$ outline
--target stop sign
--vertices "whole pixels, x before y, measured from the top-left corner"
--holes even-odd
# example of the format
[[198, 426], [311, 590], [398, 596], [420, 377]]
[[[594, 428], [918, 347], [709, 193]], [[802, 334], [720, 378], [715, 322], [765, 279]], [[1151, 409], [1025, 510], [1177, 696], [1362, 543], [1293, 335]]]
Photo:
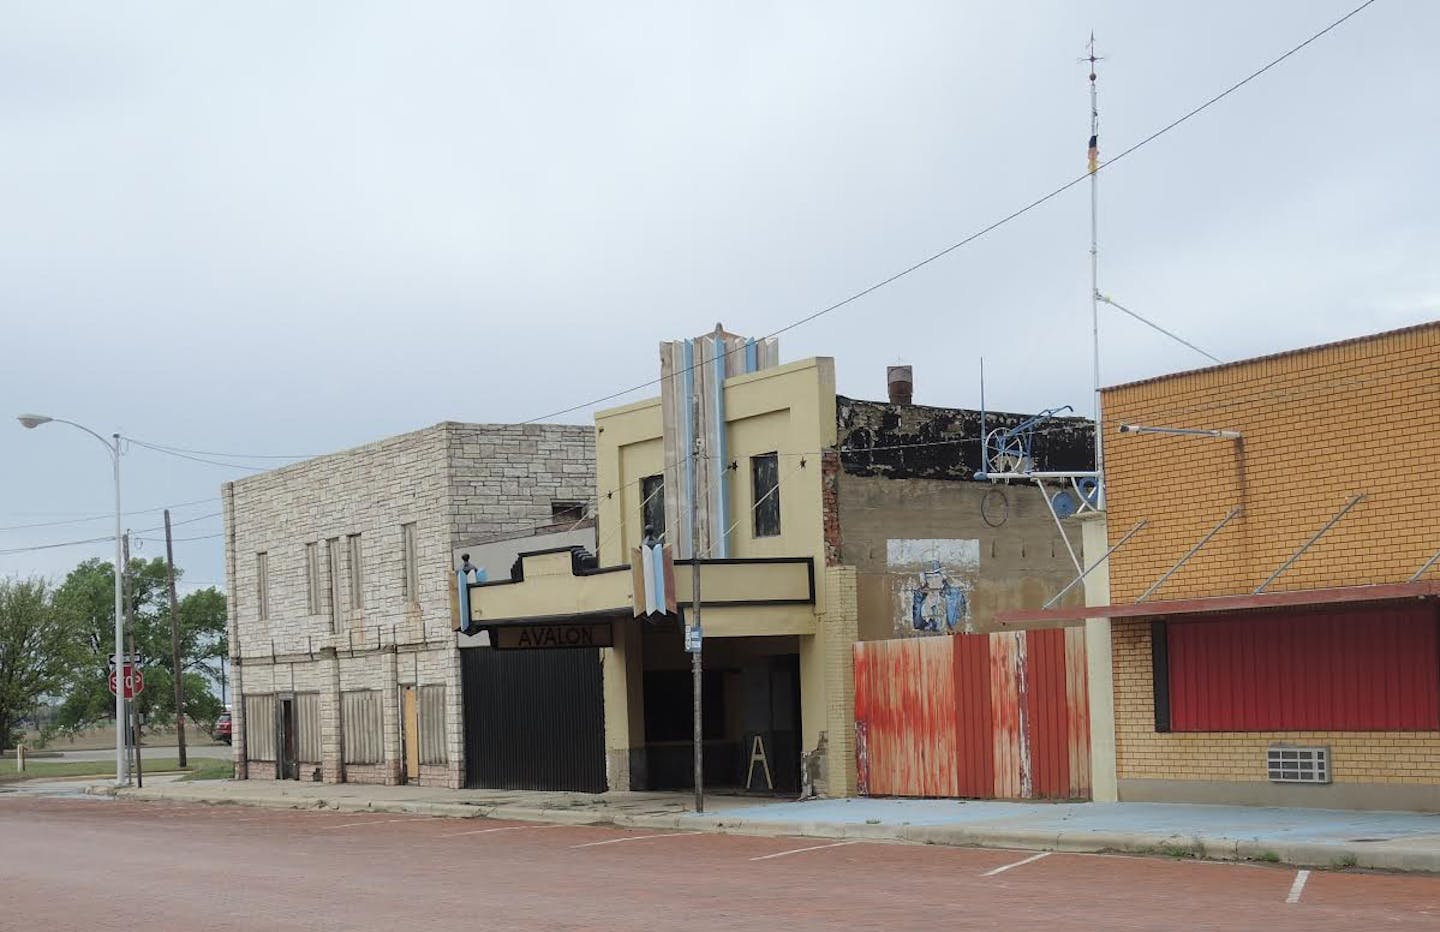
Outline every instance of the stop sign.
[[[133, 699], [143, 691], [144, 686], [142, 670], [133, 665], [127, 663], [124, 667], [123, 684], [124, 688], [123, 699]], [[108, 676], [108, 690], [113, 693], [117, 692], [117, 672], [113, 669]]]

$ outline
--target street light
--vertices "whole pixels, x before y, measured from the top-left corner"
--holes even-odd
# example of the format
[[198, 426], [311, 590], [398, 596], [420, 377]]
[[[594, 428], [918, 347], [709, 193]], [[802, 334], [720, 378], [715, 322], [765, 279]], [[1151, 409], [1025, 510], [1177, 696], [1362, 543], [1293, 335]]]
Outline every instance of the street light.
[[22, 414], [17, 418], [24, 428], [31, 429], [52, 422], [66, 424], [94, 437], [103, 444], [112, 457], [115, 501], [115, 530], [114, 617], [115, 655], [118, 675], [115, 697], [116, 753], [116, 786], [128, 785], [128, 760], [125, 737], [125, 705], [123, 681], [125, 655], [124, 646], [122, 573], [124, 573], [121, 525], [120, 438], [118, 433], [112, 435], [112, 440], [108, 441], [99, 434], [80, 424], [70, 421], [37, 414]]

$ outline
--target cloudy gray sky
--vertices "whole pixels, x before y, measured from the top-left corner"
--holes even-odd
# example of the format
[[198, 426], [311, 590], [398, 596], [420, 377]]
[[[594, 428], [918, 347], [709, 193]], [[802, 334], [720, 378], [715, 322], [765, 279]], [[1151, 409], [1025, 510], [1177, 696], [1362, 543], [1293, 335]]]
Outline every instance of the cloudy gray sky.
[[[160, 444], [237, 454], [317, 454], [448, 419], [506, 422], [538, 417], [656, 376], [656, 342], [725, 326], [759, 336], [826, 306], [963, 237], [1083, 171], [1089, 117], [1082, 48], [1092, 28], [1101, 44], [1102, 157], [1137, 141], [1343, 14], [1360, 0], [1275, 2], [773, 3], [6, 3], [0, 13], [0, 313], [5, 351], [0, 386], [5, 409], [39, 411]], [[1434, 112], [1440, 3], [1385, 0], [1206, 113], [1102, 173], [1102, 289], [1227, 360], [1440, 317], [1440, 157]], [[1088, 198], [1083, 185], [922, 271], [782, 338], [782, 356], [834, 355], [842, 393], [883, 398], [886, 364], [914, 364], [917, 402], [974, 407], [982, 354], [992, 408], [1089, 407]], [[105, 520], [14, 529], [106, 513], [112, 503], [105, 455], [92, 438], [56, 425], [29, 433], [7, 420], [0, 434], [0, 551], [105, 535]], [[127, 511], [181, 503], [178, 557], [194, 585], [222, 581], [218, 483], [246, 473], [132, 448], [125, 455]], [[1111, 310], [1102, 317], [1104, 382], [1117, 382], [1191, 366], [1204, 360]], [[0, 554], [0, 573], [62, 574], [84, 556], [109, 556], [104, 544]], [[158, 525], [158, 511], [126, 519], [136, 530]]]

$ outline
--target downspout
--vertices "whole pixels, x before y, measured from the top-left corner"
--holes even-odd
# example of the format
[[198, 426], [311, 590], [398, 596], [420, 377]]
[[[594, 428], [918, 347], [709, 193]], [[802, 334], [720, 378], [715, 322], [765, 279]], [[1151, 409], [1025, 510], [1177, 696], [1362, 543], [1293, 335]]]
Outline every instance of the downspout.
[[716, 491], [716, 508], [712, 522], [712, 548], [713, 556], [720, 559], [728, 559], [728, 501], [726, 423], [725, 417], [724, 386], [726, 361], [725, 342], [719, 327], [712, 338], [714, 369], [714, 448], [716, 458], [714, 472]]

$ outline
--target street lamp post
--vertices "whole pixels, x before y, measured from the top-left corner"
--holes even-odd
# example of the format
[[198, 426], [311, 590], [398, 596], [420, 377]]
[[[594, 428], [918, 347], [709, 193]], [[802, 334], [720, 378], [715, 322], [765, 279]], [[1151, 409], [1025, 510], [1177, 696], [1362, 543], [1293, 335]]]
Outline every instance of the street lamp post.
[[126, 658], [124, 645], [122, 573], [126, 571], [123, 560], [121, 522], [120, 437], [118, 433], [112, 435], [112, 440], [108, 441], [99, 434], [75, 422], [41, 415], [25, 414], [18, 417], [19, 422], [28, 430], [52, 422], [66, 424], [93, 436], [104, 445], [112, 457], [115, 505], [114, 631], [117, 684], [115, 695], [116, 757], [116, 786], [128, 785], [129, 780], [125, 733], [124, 665]]

